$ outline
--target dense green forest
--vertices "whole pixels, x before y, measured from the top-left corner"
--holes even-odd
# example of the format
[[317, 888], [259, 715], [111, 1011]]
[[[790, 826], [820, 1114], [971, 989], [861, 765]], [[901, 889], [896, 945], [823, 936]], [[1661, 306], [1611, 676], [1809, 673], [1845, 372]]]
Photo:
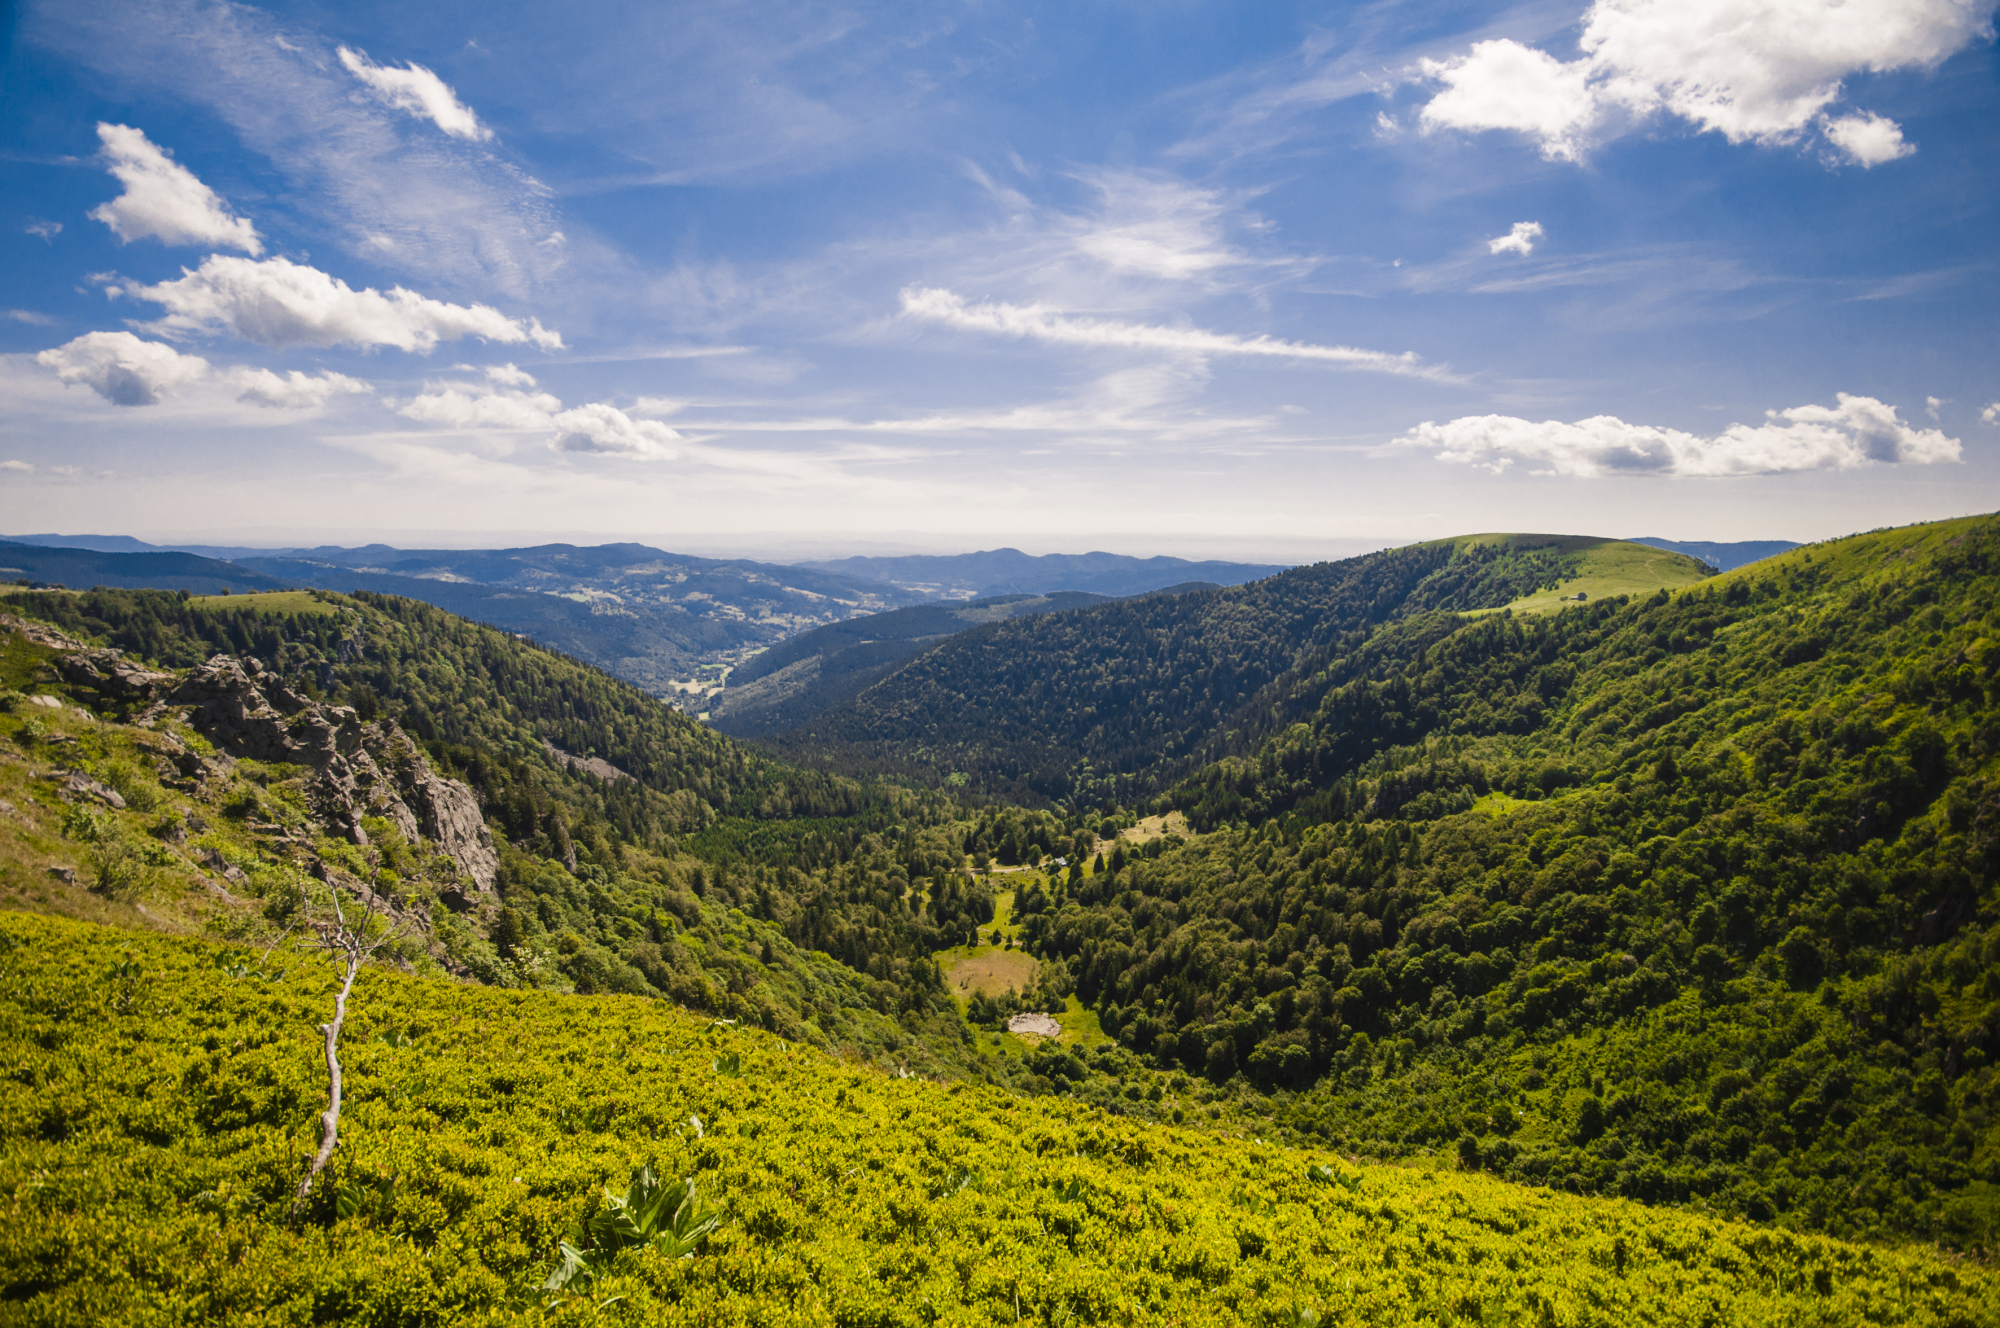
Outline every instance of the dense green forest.
[[1756, 565], [1679, 595], [1581, 606], [1548, 618], [1410, 616], [1295, 684], [1248, 755], [1209, 766], [1164, 796], [1215, 833], [1151, 860], [1120, 861], [1034, 919], [1030, 945], [1065, 964], [1123, 1042], [1167, 1066], [1267, 1090], [1261, 1109], [1292, 1128], [1378, 1153], [1457, 1148], [1470, 1165], [1587, 1190], [1682, 1201], [1827, 1229], [1932, 1236], [1985, 1245], [2000, 1228], [2000, 1133], [1991, 1060], [2000, 1049], [2000, 722], [2000, 522], [1984, 519], [1860, 537]]
[[1261, 693], [1283, 677], [1356, 649], [1380, 624], [1423, 611], [1454, 612], [1498, 607], [1564, 580], [1581, 561], [1574, 541], [1538, 543], [1428, 544], [1297, 569], [1241, 587], [1147, 596], [1088, 609], [999, 623], [954, 637], [846, 704], [769, 743], [793, 758], [851, 770], [893, 772], [935, 782], [957, 774], [976, 787], [1019, 801], [1108, 806], [1145, 799], [1197, 764], [1207, 747], [1256, 717]]

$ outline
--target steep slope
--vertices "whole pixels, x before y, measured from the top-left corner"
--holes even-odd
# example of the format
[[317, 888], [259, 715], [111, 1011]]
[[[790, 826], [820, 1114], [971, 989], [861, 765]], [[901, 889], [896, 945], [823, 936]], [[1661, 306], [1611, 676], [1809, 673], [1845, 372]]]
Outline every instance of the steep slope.
[[975, 787], [1010, 797], [1108, 805], [1149, 795], [1192, 767], [1207, 749], [1263, 715], [1262, 690], [1357, 644], [1383, 621], [1423, 610], [1469, 611], [1503, 605], [1573, 579], [1600, 541], [1551, 536], [1484, 536], [1415, 546], [1291, 571], [1245, 586], [1175, 595], [1151, 595], [1083, 611], [1005, 623], [956, 636], [842, 706], [770, 742], [775, 751], [848, 769], [894, 771], [933, 781], [961, 774]]
[[[39, 1323], [929, 1324], [1581, 1322], [1969, 1325], [1991, 1322], [2000, 1287], [1989, 1268], [1919, 1247], [1885, 1250], [1506, 1185], [1481, 1175], [1353, 1166], [1328, 1153], [1114, 1120], [1071, 1104], [868, 1072], [819, 1053], [638, 1001], [481, 990], [369, 971], [357, 985], [347, 1026], [348, 1097], [333, 1165], [300, 1215], [287, 1211], [326, 1084], [310, 1032], [331, 1007], [332, 968], [281, 951], [271, 957], [13, 915], [0, 921], [0, 1177], [13, 1217], [0, 1235], [0, 1273], [16, 1318]], [[612, 1218], [640, 1164], [678, 1191], [684, 1178], [719, 1221], [685, 1256], [642, 1245], [648, 1214], [628, 1209], [624, 1238]], [[544, 1290], [566, 1240], [586, 1251], [603, 1275]]]
[[709, 699], [707, 719], [718, 730], [738, 738], [766, 736], [802, 725], [873, 684], [913, 656], [948, 637], [977, 626], [1019, 617], [1084, 607], [1103, 602], [1103, 596], [1074, 592], [1060, 592], [1050, 595], [1006, 595], [954, 604], [925, 605], [861, 617], [801, 633], [750, 658], [730, 673], [725, 690]]
[[1671, 595], [1584, 603], [1547, 617], [1415, 615], [1390, 624], [1277, 697], [1265, 738], [1177, 786], [1163, 800], [1214, 833], [1143, 860], [1121, 852], [1034, 918], [1030, 945], [1066, 968], [1118, 1038], [1165, 1066], [1205, 1074], [1249, 1111], [1344, 1146], [1395, 1155], [1443, 1146], [1510, 1176], [1859, 1234], [1906, 1234], [1990, 1247], [2000, 1221], [2000, 644], [2000, 519], [1988, 517], [1882, 532], [1794, 551]]
[[[586, 666], [413, 602], [298, 595], [311, 609], [265, 613], [234, 599], [204, 604], [154, 592], [16, 595], [10, 604], [99, 639], [85, 648], [34, 622], [1, 631], [0, 745], [0, 876], [11, 899], [37, 908], [173, 928], [214, 926], [245, 938], [278, 931], [318, 882], [409, 917], [431, 940], [412, 952], [489, 983], [651, 995], [937, 1073], [968, 1073], [962, 1025], [928, 957], [992, 911], [975, 891], [909, 892], [965, 858], [945, 802], [779, 767]], [[446, 821], [490, 854], [470, 884], [449, 861]], [[441, 819], [427, 789], [427, 765], [468, 788]], [[776, 843], [745, 863], [746, 826], [769, 827]], [[703, 829], [722, 838], [705, 858], [685, 847]]]

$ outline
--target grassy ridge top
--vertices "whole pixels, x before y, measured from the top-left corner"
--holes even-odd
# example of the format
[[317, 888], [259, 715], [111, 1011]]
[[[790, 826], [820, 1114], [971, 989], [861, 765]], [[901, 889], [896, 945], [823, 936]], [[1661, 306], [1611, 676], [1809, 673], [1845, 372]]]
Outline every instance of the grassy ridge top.
[[[349, 1104], [335, 1161], [300, 1219], [286, 1218], [323, 1092], [313, 1029], [332, 1003], [329, 967], [13, 914], [0, 918], [0, 1187], [10, 1197], [0, 1261], [16, 1321], [44, 1323], [641, 1323], [874, 1324], [1298, 1322], [1303, 1310], [1325, 1322], [1994, 1323], [2000, 1278], [1919, 1248], [1884, 1250], [1508, 1185], [1477, 1175], [1352, 1166], [1328, 1154], [1114, 1120], [1070, 1103], [864, 1072], [820, 1053], [641, 1002], [468, 988], [371, 971], [360, 980], [348, 1026]], [[692, 1259], [628, 1256], [584, 1298], [540, 1294], [558, 1239], [580, 1239], [583, 1221], [640, 1162], [722, 1201], [727, 1220]]]
[[1710, 578], [1713, 574], [1701, 561], [1687, 555], [1626, 540], [1599, 537], [1526, 533], [1488, 532], [1435, 541], [1418, 547], [1449, 547], [1457, 551], [1492, 548], [1520, 551], [1545, 551], [1564, 557], [1561, 580], [1553, 586], [1543, 586], [1500, 607], [1472, 612], [1499, 612], [1501, 607], [1516, 613], [1540, 614], [1556, 611], [1582, 593], [1592, 600], [1621, 595], [1651, 594], [1661, 589], [1673, 591]]

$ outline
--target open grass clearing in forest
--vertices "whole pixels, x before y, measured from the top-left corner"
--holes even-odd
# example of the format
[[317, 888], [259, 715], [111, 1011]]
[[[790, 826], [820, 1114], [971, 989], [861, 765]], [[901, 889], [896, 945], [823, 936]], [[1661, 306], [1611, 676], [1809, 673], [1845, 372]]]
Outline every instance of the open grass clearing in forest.
[[[1115, 839], [1142, 844], [1167, 836], [1178, 836], [1184, 839], [1193, 838], [1194, 832], [1182, 811], [1175, 810], [1162, 815], [1147, 816], [1119, 833]], [[1115, 840], [1098, 840], [1099, 851], [1108, 851]]]
[[1470, 810], [1491, 817], [1501, 817], [1528, 806], [1536, 805], [1532, 801], [1515, 797], [1499, 790], [1493, 790], [1482, 796], [1475, 802]]
[[1024, 951], [991, 946], [980, 946], [941, 952], [940, 961], [946, 968], [946, 975], [955, 996], [964, 1001], [976, 992], [997, 998], [1011, 991], [1025, 993], [1032, 989], [1039, 966], [1037, 961]]
[[339, 610], [312, 592], [295, 590], [240, 594], [194, 596], [187, 602], [193, 607], [207, 610], [230, 609], [275, 614], [303, 614], [334, 616]]

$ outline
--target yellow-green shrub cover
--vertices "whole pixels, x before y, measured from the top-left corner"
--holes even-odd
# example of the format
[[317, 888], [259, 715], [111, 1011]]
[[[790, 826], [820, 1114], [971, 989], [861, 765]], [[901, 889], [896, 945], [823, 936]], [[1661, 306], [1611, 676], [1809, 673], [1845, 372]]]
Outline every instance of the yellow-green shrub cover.
[[[370, 970], [358, 983], [346, 1039], [350, 1092], [336, 1160], [303, 1216], [287, 1216], [325, 1089], [315, 1024], [328, 1017], [334, 974], [325, 964], [8, 913], [0, 930], [0, 1324], [455, 1324], [478, 1323], [873, 1324], [1298, 1322], [1302, 1310], [1324, 1323], [1779, 1324], [1971, 1324], [1995, 1322], [2000, 1277], [1922, 1248], [1873, 1248], [1505, 1184], [1477, 1174], [1353, 1166], [1332, 1155], [1106, 1117], [1074, 1103], [882, 1075], [810, 1049], [640, 1000], [475, 988]], [[697, 1256], [667, 1263], [648, 1250], [581, 1296], [539, 1292], [560, 1240], [580, 1238], [587, 1214], [642, 1161], [666, 1178], [695, 1175], [728, 1215]]]

